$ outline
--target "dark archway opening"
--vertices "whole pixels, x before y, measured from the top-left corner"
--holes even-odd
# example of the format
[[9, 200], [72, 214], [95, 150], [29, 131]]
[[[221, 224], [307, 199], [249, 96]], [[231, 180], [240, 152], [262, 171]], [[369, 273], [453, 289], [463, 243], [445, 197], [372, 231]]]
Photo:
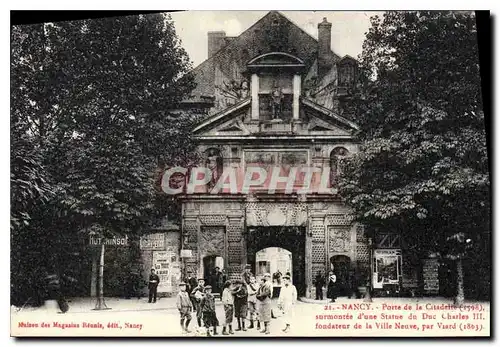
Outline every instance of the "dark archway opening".
[[224, 273], [222, 272], [224, 269], [224, 261], [222, 257], [213, 255], [203, 257], [203, 276], [206, 285], [212, 285], [212, 292], [215, 294], [221, 294], [222, 289], [224, 282]]
[[267, 227], [252, 227], [248, 229], [247, 238], [247, 263], [251, 264], [254, 275], [257, 269], [255, 268], [256, 260], [256, 253], [264, 248], [273, 247], [282, 248], [292, 253], [292, 273], [293, 283], [296, 287], [299, 296], [305, 296], [306, 290], [305, 263], [305, 227], [285, 226], [271, 226]]
[[351, 263], [351, 259], [344, 255], [338, 255], [330, 258], [330, 262], [337, 279], [337, 284], [338, 296], [350, 296], [350, 279]]

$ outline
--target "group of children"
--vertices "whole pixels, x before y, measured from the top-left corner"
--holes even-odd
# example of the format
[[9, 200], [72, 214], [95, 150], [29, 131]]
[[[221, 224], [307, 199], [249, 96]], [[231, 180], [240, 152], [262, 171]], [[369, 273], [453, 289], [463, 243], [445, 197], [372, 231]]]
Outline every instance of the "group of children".
[[[236, 316], [238, 326], [234, 331], [247, 331], [245, 324], [247, 317], [250, 323], [248, 329], [255, 328], [254, 321], [258, 330], [261, 326], [263, 322], [262, 333], [269, 334], [269, 326], [271, 315], [272, 284], [270, 274], [265, 274], [259, 285], [254, 276], [244, 274], [241, 280], [227, 281], [224, 284], [221, 298], [224, 308], [225, 315], [223, 325], [222, 335], [230, 335], [234, 334], [232, 326], [233, 321]], [[182, 330], [189, 333], [189, 325], [192, 318], [191, 313], [195, 309], [199, 328], [205, 326], [207, 336], [218, 335], [217, 329], [219, 322], [215, 310], [215, 299], [210, 285], [205, 286], [205, 279], [198, 279], [198, 285], [194, 288], [186, 288], [190, 285], [180, 282], [180, 291], [177, 297], [177, 307], [180, 313], [180, 322]], [[281, 290], [278, 305], [283, 310], [286, 323], [285, 332], [289, 331], [290, 319], [293, 315], [293, 306], [297, 299], [297, 293], [295, 287], [290, 282], [290, 276], [284, 276], [285, 283]]]

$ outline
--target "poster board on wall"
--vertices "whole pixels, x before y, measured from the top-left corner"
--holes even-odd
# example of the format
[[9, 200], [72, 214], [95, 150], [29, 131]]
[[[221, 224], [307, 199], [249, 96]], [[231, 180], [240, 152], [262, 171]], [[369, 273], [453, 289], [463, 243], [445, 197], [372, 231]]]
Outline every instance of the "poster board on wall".
[[179, 253], [179, 232], [167, 232], [165, 236], [165, 250], [159, 251], [153, 251], [152, 260], [153, 267], [156, 269], [156, 272], [160, 279], [160, 282], [158, 288], [158, 292], [163, 293], [171, 293], [177, 291], [181, 276], [181, 265]]

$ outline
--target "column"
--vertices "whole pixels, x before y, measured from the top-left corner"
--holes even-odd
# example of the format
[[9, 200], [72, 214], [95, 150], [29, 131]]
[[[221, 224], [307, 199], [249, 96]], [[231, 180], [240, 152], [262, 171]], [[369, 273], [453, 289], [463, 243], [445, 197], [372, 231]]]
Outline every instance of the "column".
[[258, 95], [259, 89], [259, 79], [258, 75], [254, 73], [251, 77], [251, 93], [252, 103], [251, 107], [252, 107], [251, 119], [254, 120], [258, 120], [259, 118], [259, 99]]
[[183, 224], [183, 230], [182, 230], [184, 243], [183, 248], [192, 250], [192, 257], [186, 258], [184, 263], [185, 267], [192, 271], [194, 276], [200, 276], [200, 270], [202, 267], [202, 263], [200, 266], [200, 258], [199, 260], [200, 253], [198, 247], [198, 237], [199, 227], [198, 218], [195, 216], [184, 217]]
[[297, 74], [293, 76], [293, 119], [298, 121], [299, 117], [299, 103], [301, 88], [301, 76]]
[[310, 230], [310, 224], [306, 228], [305, 252], [305, 275], [306, 289], [305, 298], [311, 298], [311, 293], [313, 289], [313, 285], [312, 262], [312, 230]]
[[239, 279], [242, 272], [247, 261], [242, 258], [246, 255], [243, 249], [244, 244], [243, 240], [244, 224], [244, 220], [242, 215], [228, 215], [227, 231], [228, 249], [228, 268], [227, 272], [230, 280]]

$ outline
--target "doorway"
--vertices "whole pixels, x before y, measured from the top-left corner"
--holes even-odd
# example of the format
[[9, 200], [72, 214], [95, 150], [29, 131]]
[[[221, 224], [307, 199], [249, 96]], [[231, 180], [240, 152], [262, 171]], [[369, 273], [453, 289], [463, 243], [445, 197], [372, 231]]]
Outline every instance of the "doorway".
[[223, 283], [224, 261], [222, 257], [213, 255], [203, 257], [203, 277], [205, 280], [206, 285], [211, 285], [213, 293], [218, 293], [220, 294]]
[[[252, 267], [252, 271], [257, 277], [259, 273], [265, 270], [273, 275], [272, 270], [276, 267], [275, 273], [278, 269], [284, 276], [287, 271], [291, 273], [292, 282], [295, 286], [299, 296], [304, 296], [306, 292], [305, 269], [305, 227], [285, 226], [272, 226], [268, 227], [253, 227], [248, 229], [247, 238], [247, 261]], [[278, 258], [276, 254], [276, 261], [261, 259], [262, 251], [271, 248], [275, 249], [272, 251], [281, 254]]]
[[284, 248], [278, 247], [269, 247], [258, 251], [256, 254], [256, 270], [255, 275], [258, 280], [266, 273], [272, 274], [273, 286], [281, 286], [282, 282], [282, 278], [286, 273], [290, 273], [292, 284], [293, 282], [292, 267], [292, 253]]
[[337, 255], [330, 258], [330, 268], [333, 269], [335, 275], [337, 279], [337, 284], [338, 296], [350, 296], [350, 280], [351, 260], [348, 256], [342, 255]]

